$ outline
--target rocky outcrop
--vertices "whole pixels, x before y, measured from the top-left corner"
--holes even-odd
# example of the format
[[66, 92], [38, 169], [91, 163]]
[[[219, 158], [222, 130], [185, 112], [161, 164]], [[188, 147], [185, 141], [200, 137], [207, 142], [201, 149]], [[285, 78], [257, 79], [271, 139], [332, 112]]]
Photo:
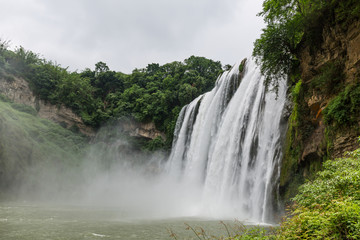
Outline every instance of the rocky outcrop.
[[51, 120], [57, 123], [66, 128], [77, 128], [84, 134], [88, 136], [93, 136], [95, 133], [93, 129], [85, 125], [80, 117], [77, 115], [70, 109], [62, 105], [59, 106], [51, 104], [37, 98], [30, 89], [28, 83], [24, 79], [15, 77], [5, 78], [0, 79], [0, 93], [6, 96], [12, 101], [16, 103], [23, 104], [33, 107], [37, 112], [39, 117]]
[[133, 121], [128, 120], [126, 121], [120, 121], [119, 125], [122, 131], [130, 136], [135, 137], [140, 137], [150, 139], [154, 139], [158, 137], [161, 137], [165, 141], [166, 137], [164, 133], [157, 130], [155, 125], [153, 122], [145, 123], [140, 123], [133, 120]]
[[356, 21], [346, 29], [343, 29], [340, 25], [324, 27], [322, 37], [323, 35], [323, 42], [320, 50], [314, 53], [311, 49], [311, 46], [307, 46], [299, 51], [301, 74], [301, 76], [304, 82], [309, 82], [318, 73], [322, 66], [331, 61], [339, 60], [344, 62], [345, 67], [344, 72], [346, 75], [346, 82], [353, 82], [356, 78], [359, 72], [360, 64], [360, 21]]

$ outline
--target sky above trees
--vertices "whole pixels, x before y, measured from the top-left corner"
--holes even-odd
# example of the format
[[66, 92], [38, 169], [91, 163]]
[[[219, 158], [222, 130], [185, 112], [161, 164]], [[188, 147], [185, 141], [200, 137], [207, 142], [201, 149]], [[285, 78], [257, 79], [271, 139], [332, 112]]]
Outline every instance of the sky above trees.
[[261, 11], [262, 0], [130, 0], [65, 0], [59, 1], [37, 0], [14, 0], [2, 2], [0, 10], [0, 39], [10, 41], [12, 49], [20, 45], [39, 54], [47, 59], [55, 61], [65, 67], [69, 66], [71, 70], [82, 70], [88, 67], [94, 68], [95, 64], [100, 61], [106, 62], [112, 70], [129, 73], [135, 68], [143, 68], [149, 63], [164, 63], [187, 58], [192, 55], [203, 56], [227, 64], [232, 64], [251, 54], [254, 40], [259, 37], [261, 30], [264, 26], [263, 20], [255, 15]]

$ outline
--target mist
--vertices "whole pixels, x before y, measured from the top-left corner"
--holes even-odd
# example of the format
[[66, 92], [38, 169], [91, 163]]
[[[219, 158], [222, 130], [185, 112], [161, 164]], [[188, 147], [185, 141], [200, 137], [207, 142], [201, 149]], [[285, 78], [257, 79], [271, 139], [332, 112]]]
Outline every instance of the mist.
[[[119, 219], [159, 219], [198, 216], [201, 199], [200, 192], [190, 185], [184, 185], [174, 176], [169, 175], [167, 163], [168, 152], [162, 151], [152, 152], [142, 151], [124, 135], [120, 126], [112, 124], [102, 127], [89, 145], [79, 153], [67, 153], [72, 156], [64, 156], [64, 159], [54, 159], [52, 153], [48, 153], [50, 159], [46, 163], [36, 164], [28, 168], [21, 180], [14, 184], [12, 194], [16, 201], [28, 204], [68, 206], [77, 206], [95, 208], [111, 208]], [[71, 166], [64, 166], [70, 162]]]

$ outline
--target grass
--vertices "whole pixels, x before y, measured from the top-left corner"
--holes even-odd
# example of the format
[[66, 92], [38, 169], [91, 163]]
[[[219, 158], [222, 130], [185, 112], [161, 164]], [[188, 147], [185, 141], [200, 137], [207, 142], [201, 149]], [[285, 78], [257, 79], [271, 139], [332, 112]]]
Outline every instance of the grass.
[[36, 117], [35, 110], [26, 106], [9, 102], [0, 101], [0, 189], [2, 189], [0, 196], [9, 189], [18, 188], [20, 184], [26, 183], [29, 186], [35, 186], [41, 181], [49, 180], [55, 182], [59, 180], [57, 177], [61, 175], [66, 175], [80, 164], [84, 148], [87, 144], [85, 138], [70, 131], [50, 121]]
[[[271, 227], [251, 226], [247, 226], [236, 220], [232, 223], [226, 223], [220, 220], [219, 223], [222, 227], [225, 232], [224, 236], [217, 236], [213, 235], [206, 231], [203, 227], [197, 226], [193, 226], [185, 222], [185, 229], [191, 232], [194, 238], [190, 239], [209, 240], [245, 240], [256, 239], [260, 240], [275, 239], [275, 235], [277, 228]], [[176, 240], [180, 239], [178, 235], [171, 229], [168, 229], [169, 235], [172, 238]]]

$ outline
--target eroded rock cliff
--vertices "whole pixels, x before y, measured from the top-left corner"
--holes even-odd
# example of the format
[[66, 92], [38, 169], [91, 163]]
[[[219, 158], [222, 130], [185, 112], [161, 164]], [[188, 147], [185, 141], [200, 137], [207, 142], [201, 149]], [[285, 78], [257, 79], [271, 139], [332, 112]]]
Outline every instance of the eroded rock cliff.
[[30, 89], [28, 82], [21, 78], [16, 77], [12, 77], [4, 80], [4, 78], [0, 79], [0, 93], [7, 97], [12, 101], [16, 103], [22, 104], [33, 107], [37, 112], [39, 117], [54, 121], [64, 127], [69, 129], [71, 128], [75, 128], [79, 129], [82, 133], [88, 136], [93, 136], [96, 132], [90, 127], [85, 125], [80, 117], [77, 115], [70, 109], [62, 105], [59, 106], [48, 103], [36, 97]]
[[150, 139], [154, 139], [158, 137], [161, 137], [165, 141], [166, 137], [164, 133], [157, 130], [155, 124], [152, 122], [145, 123], [141, 123], [134, 121], [120, 121], [119, 126], [120, 124], [120, 129], [127, 134], [132, 137], [140, 137]]
[[289, 125], [280, 181], [280, 191], [284, 199], [287, 199], [296, 193], [297, 186], [316, 172], [321, 169], [321, 163], [325, 160], [340, 157], [347, 151], [351, 151], [358, 148], [359, 144], [357, 140], [360, 134], [360, 21], [356, 20], [346, 27], [340, 24], [333, 25], [325, 24], [320, 32], [321, 40], [318, 46], [307, 43], [302, 44], [297, 53], [300, 63], [300, 79], [289, 95], [293, 97], [293, 111], [289, 119]]
[[[305, 144], [301, 159], [304, 160], [309, 156], [314, 154], [320, 157], [324, 155], [324, 150], [321, 145], [325, 136], [325, 128], [323, 118], [323, 111], [328, 106], [329, 102], [333, 99], [348, 86], [356, 84], [359, 80], [360, 68], [360, 21], [356, 21], [345, 29], [339, 25], [331, 27], [327, 26], [322, 30], [323, 41], [319, 50], [314, 52], [310, 46], [300, 50], [299, 54], [300, 58], [301, 77], [304, 84], [308, 85], [306, 90], [305, 99], [306, 105], [309, 110], [309, 118], [314, 128], [307, 142]], [[342, 156], [344, 152], [356, 149], [358, 145], [357, 140], [359, 132], [353, 128], [348, 129], [344, 128], [342, 131], [336, 132], [333, 139], [333, 145], [329, 157], [335, 158]], [[344, 77], [337, 82], [333, 80], [336, 76], [329, 75], [327, 81], [333, 81], [333, 86], [328, 86], [329, 90], [323, 89], [317, 90], [314, 86], [318, 80], [319, 75], [322, 74], [326, 67], [331, 68], [336, 71], [341, 71]], [[327, 86], [318, 86], [321, 88], [327, 88]], [[357, 119], [359, 126], [360, 124], [360, 119]]]

